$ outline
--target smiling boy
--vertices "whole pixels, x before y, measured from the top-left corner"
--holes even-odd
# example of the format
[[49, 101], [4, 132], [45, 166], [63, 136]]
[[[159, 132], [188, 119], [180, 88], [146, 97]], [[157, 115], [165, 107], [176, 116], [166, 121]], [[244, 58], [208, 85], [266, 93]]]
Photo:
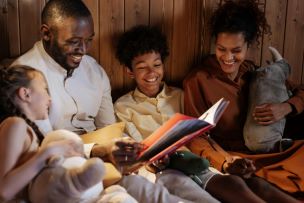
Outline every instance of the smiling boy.
[[168, 55], [168, 50], [165, 37], [161, 35], [158, 30], [149, 28], [144, 26], [138, 26], [123, 35], [120, 40], [117, 49], [117, 58], [125, 65], [126, 71], [129, 77], [135, 80], [137, 86], [136, 89], [121, 97], [116, 101], [115, 105], [116, 114], [119, 119], [125, 121], [127, 125], [127, 133], [137, 141], [141, 141], [147, 137], [159, 127], [175, 113], [183, 111], [183, 92], [181, 89], [167, 86], [163, 81], [164, 73], [164, 66], [163, 62]]
[[[139, 142], [148, 137], [167, 120], [176, 113], [183, 113], [183, 91], [178, 88], [166, 85], [163, 81], [165, 69], [164, 68], [164, 61], [169, 53], [166, 38], [157, 28], [152, 28], [147, 26], [139, 25], [124, 33], [120, 38], [118, 42], [116, 54], [117, 58], [124, 66], [129, 77], [135, 80], [137, 86], [134, 90], [119, 98], [114, 105], [114, 109], [118, 119], [126, 123], [126, 133], [135, 140]], [[170, 193], [174, 194], [182, 198], [195, 202], [218, 202], [190, 178], [178, 170], [167, 169], [157, 174], [157, 182], [163, 185], [168, 189]], [[207, 181], [216, 174], [212, 172], [207, 172], [205, 177]]]

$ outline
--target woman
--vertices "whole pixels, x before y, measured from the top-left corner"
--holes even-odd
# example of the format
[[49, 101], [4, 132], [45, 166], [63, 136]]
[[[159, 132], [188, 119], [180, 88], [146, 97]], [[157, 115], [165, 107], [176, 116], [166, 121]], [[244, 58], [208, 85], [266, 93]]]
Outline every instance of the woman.
[[[185, 113], [189, 115], [198, 117], [218, 100], [223, 97], [230, 101], [230, 104], [217, 125], [210, 133], [211, 137], [225, 150], [240, 152], [248, 152], [243, 139], [243, 128], [246, 117], [249, 79], [250, 79], [249, 71], [258, 68], [253, 62], [245, 60], [248, 49], [253, 42], [258, 40], [261, 35], [265, 33], [270, 33], [270, 28], [263, 13], [258, 7], [254, 0], [246, 1], [227, 1], [218, 8], [213, 14], [211, 21], [211, 26], [212, 34], [215, 38], [215, 55], [208, 56], [203, 62], [199, 68], [190, 73], [184, 82], [185, 98]], [[282, 118], [294, 114], [302, 113], [304, 106], [304, 91], [289, 84], [294, 96], [285, 102], [277, 104], [268, 104], [257, 106], [254, 113], [255, 119], [261, 124], [276, 122]], [[243, 159], [236, 159], [241, 163], [238, 169], [229, 167], [229, 165], [226, 161], [226, 154], [221, 149], [216, 150], [210, 145], [206, 139], [198, 138], [191, 142], [189, 146], [192, 151], [197, 154], [208, 157], [213, 165], [217, 168], [227, 170], [231, 173], [246, 174], [248, 169], [247, 165]], [[235, 157], [232, 162], [236, 160]]]

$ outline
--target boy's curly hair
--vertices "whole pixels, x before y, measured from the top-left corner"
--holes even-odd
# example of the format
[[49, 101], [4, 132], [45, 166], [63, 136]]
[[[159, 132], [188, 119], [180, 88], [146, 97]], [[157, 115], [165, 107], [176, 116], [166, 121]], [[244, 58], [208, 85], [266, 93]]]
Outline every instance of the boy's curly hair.
[[116, 56], [120, 63], [126, 66], [130, 69], [132, 69], [132, 60], [136, 57], [143, 54], [154, 52], [159, 53], [163, 62], [169, 54], [168, 47], [166, 38], [157, 27], [151, 27], [143, 25], [139, 25], [134, 27], [128, 31], [122, 34], [123, 35], [119, 38], [116, 50]]
[[269, 25], [267, 22], [264, 12], [260, 10], [256, 1], [254, 0], [227, 0], [222, 4], [220, 4], [213, 14], [210, 20], [211, 31], [213, 36], [217, 37], [218, 34], [223, 32], [234, 33], [238, 33], [240, 32], [244, 34], [245, 40], [249, 45], [253, 43], [255, 39], [259, 43], [258, 38], [264, 34], [271, 34], [271, 30]]

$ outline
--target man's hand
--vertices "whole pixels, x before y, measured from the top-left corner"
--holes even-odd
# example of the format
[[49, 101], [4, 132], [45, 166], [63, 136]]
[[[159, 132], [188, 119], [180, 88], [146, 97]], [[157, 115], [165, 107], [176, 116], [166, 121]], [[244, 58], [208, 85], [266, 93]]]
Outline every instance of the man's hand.
[[255, 107], [255, 109], [253, 113], [254, 120], [258, 123], [262, 125], [268, 125], [276, 122], [283, 118], [291, 112], [292, 112], [292, 108], [290, 104], [288, 103], [281, 103], [277, 104], [263, 104]]
[[250, 178], [252, 175], [256, 170], [256, 168], [252, 160], [247, 159], [243, 158], [236, 158], [231, 161], [233, 162], [225, 162], [223, 166], [223, 170], [228, 173], [231, 174], [240, 176], [244, 178]]

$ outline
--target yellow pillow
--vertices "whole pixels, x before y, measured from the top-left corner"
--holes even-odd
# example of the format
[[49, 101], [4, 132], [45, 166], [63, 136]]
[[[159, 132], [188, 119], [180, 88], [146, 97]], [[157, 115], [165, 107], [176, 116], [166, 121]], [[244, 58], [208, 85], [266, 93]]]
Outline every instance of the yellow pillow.
[[105, 163], [105, 176], [103, 178], [103, 184], [105, 188], [114, 184], [121, 180], [122, 176], [121, 174], [115, 167], [112, 163], [106, 162]]
[[125, 123], [123, 122], [119, 122], [105, 127], [89, 133], [81, 135], [81, 137], [83, 141], [85, 144], [92, 143], [103, 144], [107, 142], [111, 142], [114, 138], [118, 138], [122, 137], [124, 131], [125, 125]]
[[[111, 143], [113, 139], [122, 137], [124, 131], [125, 125], [126, 124], [124, 122], [116, 123], [97, 130], [80, 136], [85, 144], [91, 143], [95, 143], [105, 145], [109, 144]], [[105, 167], [106, 171], [105, 176], [103, 179], [103, 183], [105, 187], [109, 186], [119, 181], [122, 177], [121, 173], [117, 170], [113, 164], [105, 162]]]

